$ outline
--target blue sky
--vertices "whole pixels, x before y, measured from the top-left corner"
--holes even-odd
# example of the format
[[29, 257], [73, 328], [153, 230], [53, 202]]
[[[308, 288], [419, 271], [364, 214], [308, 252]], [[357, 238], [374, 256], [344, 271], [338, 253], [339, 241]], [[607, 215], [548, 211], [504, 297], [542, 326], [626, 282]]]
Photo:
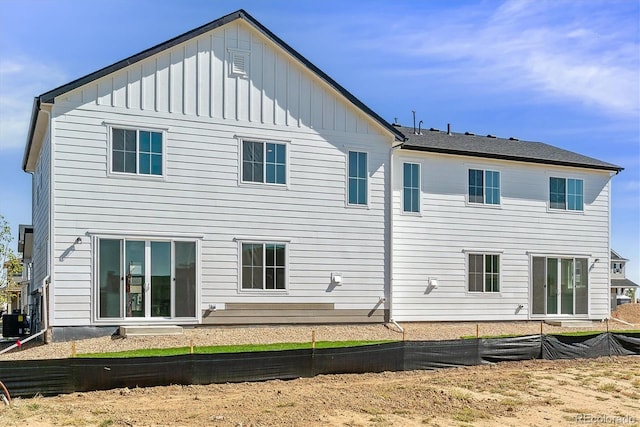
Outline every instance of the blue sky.
[[625, 167], [624, 171], [612, 180], [612, 247], [629, 260], [627, 276], [640, 284], [640, 2], [634, 0], [436, 1], [270, 1], [56, 0], [0, 0], [0, 212], [9, 222], [16, 236], [19, 223], [30, 223], [30, 176], [20, 170], [33, 97], [241, 8], [243, 8], [388, 121], [397, 117], [402, 124], [412, 125], [412, 109], [427, 127], [445, 128], [451, 122], [453, 131], [467, 131], [544, 142]]

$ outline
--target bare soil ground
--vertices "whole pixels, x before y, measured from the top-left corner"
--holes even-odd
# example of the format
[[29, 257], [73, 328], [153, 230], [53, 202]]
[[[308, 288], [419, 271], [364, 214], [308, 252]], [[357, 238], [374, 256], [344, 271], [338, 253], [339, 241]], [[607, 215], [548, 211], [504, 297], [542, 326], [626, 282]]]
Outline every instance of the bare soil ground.
[[[197, 426], [202, 425], [242, 427], [255, 426], [517, 426], [640, 425], [640, 356], [585, 360], [517, 362], [441, 370], [352, 375], [329, 375], [285, 381], [124, 389], [14, 400], [12, 406], [0, 406], [0, 426]], [[186, 329], [184, 335], [176, 337], [142, 337], [115, 339], [109, 337], [48, 345], [30, 345], [22, 350], [1, 355], [0, 360], [69, 357], [72, 346], [79, 352], [112, 351], [140, 348], [184, 346], [194, 341], [196, 345], [283, 342], [305, 342], [314, 330], [317, 340], [376, 339], [401, 339], [401, 335], [380, 325], [340, 326]], [[536, 334], [540, 332], [540, 322], [506, 322], [502, 323], [440, 323], [406, 324], [406, 340], [458, 339], [463, 335]], [[617, 322], [595, 323], [593, 329], [640, 329], [640, 304], [625, 304], [614, 315], [632, 326]], [[566, 331], [562, 328], [544, 325], [544, 333]]]
[[114, 390], [14, 400], [12, 406], [0, 408], [0, 426], [195, 426], [426, 426], [534, 426], [609, 425], [640, 425], [640, 356], [586, 360], [509, 362], [495, 365], [428, 371], [351, 375], [328, 375], [294, 380], [200, 386], [176, 386]]

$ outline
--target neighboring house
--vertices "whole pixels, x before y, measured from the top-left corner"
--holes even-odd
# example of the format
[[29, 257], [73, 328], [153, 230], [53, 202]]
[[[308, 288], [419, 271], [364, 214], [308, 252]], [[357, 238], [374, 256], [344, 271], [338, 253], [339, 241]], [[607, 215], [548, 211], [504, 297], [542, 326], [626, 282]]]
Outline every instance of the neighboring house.
[[602, 319], [609, 314], [609, 193], [611, 176], [623, 168], [543, 144], [434, 131], [421, 134], [388, 123], [245, 12], [239, 11], [35, 98], [23, 169], [33, 175], [34, 264], [31, 293], [39, 288], [49, 307], [48, 321], [56, 339], [79, 333], [111, 333], [120, 325], [153, 324], [344, 323], [388, 321], [542, 319], [555, 318]]
[[626, 278], [626, 264], [629, 260], [622, 257], [612, 249], [610, 253], [611, 271], [611, 311], [615, 310], [618, 304], [618, 300], [625, 300], [633, 291], [634, 298], [638, 298], [638, 292], [640, 292], [640, 286], [634, 282]]

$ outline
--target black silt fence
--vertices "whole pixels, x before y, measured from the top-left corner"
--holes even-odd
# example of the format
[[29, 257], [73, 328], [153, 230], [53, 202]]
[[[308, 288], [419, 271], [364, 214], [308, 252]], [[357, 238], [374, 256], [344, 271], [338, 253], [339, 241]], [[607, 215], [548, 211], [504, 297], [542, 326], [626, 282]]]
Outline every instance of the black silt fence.
[[0, 362], [0, 378], [13, 396], [31, 397], [38, 394], [50, 395], [127, 387], [144, 387], [177, 384], [204, 384], [289, 379], [326, 374], [338, 374], [435, 369], [511, 361], [539, 359], [567, 359], [622, 355], [640, 355], [640, 333], [603, 333], [578, 337], [543, 335], [501, 338], [436, 341], [406, 341], [347, 348], [315, 349], [219, 354], [194, 354], [177, 356], [118, 359], [90, 359], [80, 358]]

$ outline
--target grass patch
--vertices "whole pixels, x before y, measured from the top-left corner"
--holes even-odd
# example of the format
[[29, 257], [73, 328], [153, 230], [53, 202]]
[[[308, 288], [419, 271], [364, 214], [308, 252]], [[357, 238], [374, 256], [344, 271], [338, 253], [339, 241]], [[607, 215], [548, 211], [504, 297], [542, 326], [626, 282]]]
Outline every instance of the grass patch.
[[472, 408], [464, 408], [455, 414], [454, 414], [453, 418], [458, 421], [467, 423], [475, 421], [479, 419], [485, 419], [489, 417], [486, 414], [482, 412]]
[[600, 386], [598, 388], [599, 391], [608, 392], [618, 392], [621, 390], [620, 389], [617, 384], [613, 383], [608, 383]]
[[[311, 349], [311, 343], [286, 343], [231, 345], [205, 346], [194, 347], [194, 354], [212, 354], [275, 351], [290, 350]], [[171, 348], [139, 349], [119, 352], [103, 353], [89, 353], [79, 354], [75, 357], [82, 358], [124, 358], [147, 357], [161, 357], [168, 356], [185, 355], [190, 353], [190, 347], [176, 347]], [[352, 347], [381, 344], [395, 341], [389, 340], [381, 340], [377, 341], [322, 341], [316, 342], [316, 349]]]

